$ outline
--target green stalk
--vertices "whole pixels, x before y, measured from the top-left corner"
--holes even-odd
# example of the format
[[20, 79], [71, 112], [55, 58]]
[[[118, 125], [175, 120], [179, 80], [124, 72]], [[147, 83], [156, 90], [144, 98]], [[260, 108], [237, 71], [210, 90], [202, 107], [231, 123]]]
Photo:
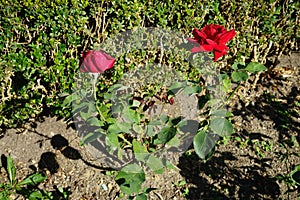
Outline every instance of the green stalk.
[[100, 116], [101, 120], [105, 122], [106, 120], [102, 114], [100, 110], [97, 105], [97, 100], [96, 89], [96, 85], [97, 79], [99, 75], [100, 74], [92, 74], [94, 75], [93, 78], [93, 87], [92, 85], [93, 89], [93, 92], [95, 104], [95, 106]]

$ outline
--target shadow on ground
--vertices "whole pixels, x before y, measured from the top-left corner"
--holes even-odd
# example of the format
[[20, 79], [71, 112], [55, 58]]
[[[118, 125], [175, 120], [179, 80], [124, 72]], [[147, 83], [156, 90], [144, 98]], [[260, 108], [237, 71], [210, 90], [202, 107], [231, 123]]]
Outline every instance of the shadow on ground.
[[185, 177], [187, 182], [193, 185], [193, 186], [189, 188], [189, 192], [188, 199], [229, 199], [233, 198], [242, 199], [264, 199], [262, 198], [276, 199], [280, 192], [279, 187], [274, 179], [263, 176], [259, 174], [260, 169], [257, 165], [249, 166], [242, 168], [233, 168], [227, 165], [228, 161], [238, 160], [229, 152], [222, 152], [217, 157], [215, 156], [210, 160], [204, 163], [190, 156], [183, 156], [180, 158], [178, 167], [181, 169], [181, 175]]

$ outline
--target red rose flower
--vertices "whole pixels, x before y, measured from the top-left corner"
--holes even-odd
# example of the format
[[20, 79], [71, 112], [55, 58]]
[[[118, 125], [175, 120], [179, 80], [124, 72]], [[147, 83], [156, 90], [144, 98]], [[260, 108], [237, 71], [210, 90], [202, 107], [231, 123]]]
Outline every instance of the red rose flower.
[[206, 51], [210, 52], [213, 51], [214, 53], [214, 61], [216, 61], [222, 56], [226, 54], [229, 49], [226, 45], [226, 43], [234, 37], [236, 33], [234, 30], [227, 31], [223, 26], [211, 24], [206, 26], [202, 29], [199, 32], [198, 28], [193, 30], [193, 36], [196, 38], [188, 38], [188, 42], [189, 41], [194, 43], [198, 45], [190, 50], [192, 53], [197, 52], [202, 52]]
[[105, 70], [112, 68], [115, 62], [115, 58], [112, 57], [104, 52], [100, 50], [101, 51], [93, 50], [89, 50], [91, 51], [84, 52], [80, 61], [80, 71], [83, 72], [100, 73], [104, 73]]
[[174, 98], [172, 96], [169, 100], [170, 105], [173, 105], [174, 103]]

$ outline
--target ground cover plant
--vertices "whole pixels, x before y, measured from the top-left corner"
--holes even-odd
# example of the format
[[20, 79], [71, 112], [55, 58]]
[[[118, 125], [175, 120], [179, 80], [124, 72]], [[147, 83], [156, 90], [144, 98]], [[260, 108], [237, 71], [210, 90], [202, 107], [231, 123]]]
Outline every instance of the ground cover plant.
[[[98, 130], [109, 133], [104, 136], [92, 131], [83, 134], [82, 144], [89, 143], [103, 136], [110, 154], [122, 157], [121, 149], [131, 149], [138, 162], [156, 172], [161, 172], [162, 167], [172, 167], [166, 159], [159, 160], [155, 153], [160, 151], [162, 147], [176, 145], [179, 141], [174, 139], [181, 127], [187, 122], [181, 119], [163, 116], [157, 121], [152, 121], [143, 113], [158, 103], [171, 107], [176, 101], [177, 92], [184, 91], [187, 96], [198, 95], [204, 108], [213, 107], [209, 99], [209, 91], [205, 86], [205, 80], [201, 79], [203, 71], [190, 67], [190, 63], [183, 59], [187, 55], [196, 55], [193, 62], [212, 67], [220, 72], [218, 79], [221, 86], [218, 91], [223, 93], [223, 105], [211, 113], [207, 112], [193, 140], [194, 151], [202, 160], [208, 160], [212, 155], [213, 144], [208, 148], [202, 144], [212, 143], [225, 144], [234, 130], [232, 119], [234, 112], [229, 112], [226, 107], [234, 98], [244, 102], [242, 91], [252, 91], [260, 82], [262, 77], [269, 76], [277, 61], [277, 56], [299, 49], [299, 18], [297, 14], [298, 2], [290, 1], [249, 2], [237, 1], [176, 1], [172, 2], [136, 1], [91, 2], [87, 1], [56, 1], [52, 2], [26, 1], [21, 5], [13, 1], [4, 1], [0, 7], [1, 11], [1, 66], [0, 70], [1, 86], [0, 122], [3, 135], [8, 127], [24, 128], [26, 122], [32, 122], [46, 115], [65, 117], [71, 120], [75, 113], [89, 125], [88, 130]], [[159, 30], [174, 31], [181, 33], [189, 40], [189, 49], [186, 45], [179, 46], [175, 56], [171, 53], [161, 49], [141, 50], [137, 49], [123, 53], [113, 58], [115, 46], [106, 46], [101, 52], [106, 41], [128, 31], [138, 31], [140, 27], [155, 27]], [[146, 63], [168, 64], [181, 73], [184, 83], [165, 86], [159, 85], [143, 88], [132, 96], [124, 96], [125, 100], [112, 95], [127, 83], [121, 81], [124, 75]], [[120, 167], [121, 171], [116, 177], [123, 193], [144, 200], [152, 188], [145, 189], [139, 188], [145, 178], [145, 173], [139, 165], [131, 164]], [[220, 42], [223, 46], [221, 47], [204, 40], [201, 31], [211, 24], [219, 24], [227, 30], [233, 30], [237, 33]], [[274, 143], [267, 141], [249, 142], [238, 134], [233, 137], [242, 148], [252, 144], [258, 156], [263, 158], [267, 152], [272, 152]], [[275, 113], [283, 118], [290, 119], [290, 115], [298, 117], [297, 108], [291, 113], [283, 110], [275, 98], [265, 93], [270, 105], [276, 106]], [[88, 67], [92, 65], [81, 65], [92, 55], [97, 58], [99, 52], [109, 64], [95, 70]], [[147, 138], [140, 138], [132, 132], [138, 133], [149, 123], [154, 127], [160, 122], [166, 127], [159, 132], [148, 133]], [[93, 92], [89, 94], [78, 93], [74, 100], [73, 88], [77, 85], [79, 69], [86, 88]], [[278, 179], [294, 184], [298, 182], [297, 167], [293, 166], [290, 170], [292, 179], [279, 175]], [[280, 122], [283, 129], [289, 130], [295, 126], [288, 120]], [[207, 131], [214, 131], [220, 140], [207, 137]], [[120, 123], [115, 120], [119, 117], [125, 119], [131, 123]], [[113, 102], [125, 102], [125, 106], [116, 107]], [[101, 73], [100, 77], [90, 76], [88, 72]], [[111, 109], [117, 113], [121, 111], [121, 117], [111, 114]], [[88, 52], [80, 62], [82, 52]], [[215, 59], [209, 63], [206, 58]], [[100, 50], [92, 53], [87, 50]], [[101, 57], [100, 61], [96, 59], [96, 63], [102, 63]], [[209, 53], [204, 55], [197, 51]], [[228, 47], [224, 46], [228, 42]], [[266, 59], [272, 57], [276, 59]]]

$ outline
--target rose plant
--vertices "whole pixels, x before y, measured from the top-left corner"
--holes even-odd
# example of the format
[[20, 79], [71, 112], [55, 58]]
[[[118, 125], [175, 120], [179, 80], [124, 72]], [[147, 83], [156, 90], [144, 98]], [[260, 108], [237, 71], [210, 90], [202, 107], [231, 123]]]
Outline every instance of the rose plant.
[[[162, 104], [162, 108], [169, 105], [168, 109], [175, 109], [174, 105], [178, 103], [176, 97], [182, 93], [186, 94], [184, 98], [188, 101], [189, 96], [197, 96], [201, 105], [200, 109], [206, 109], [197, 121], [197, 128], [192, 140], [196, 154], [203, 160], [207, 160], [212, 156], [216, 142], [219, 138], [231, 135], [235, 131], [229, 117], [233, 115], [225, 109], [227, 103], [236, 91], [238, 87], [232, 90], [232, 82], [240, 83], [248, 79], [248, 74], [255, 73], [265, 70], [263, 65], [253, 62], [246, 64], [240, 62], [232, 64], [232, 71], [227, 74], [218, 74], [214, 63], [209, 61], [201, 52], [213, 52], [215, 62], [230, 49], [225, 44], [236, 35], [235, 30], [227, 31], [223, 26], [211, 24], [200, 30], [193, 29], [194, 38], [186, 38], [194, 47], [179, 45], [178, 56], [193, 57], [193, 62], [204, 67], [197, 71], [204, 77], [208, 77], [205, 84], [201, 83], [200, 79], [195, 81], [188, 80], [184, 81], [176, 81], [169, 85], [165, 85], [155, 82], [159, 77], [156, 69], [165, 70], [160, 64], [157, 68], [147, 69], [142, 73], [149, 76], [152, 81], [142, 86], [138, 84], [133, 88], [121, 82], [100, 90], [97, 86], [98, 76], [113, 68], [116, 59], [102, 50], [98, 51], [94, 50], [83, 53], [80, 63], [80, 71], [77, 83], [81, 86], [65, 99], [63, 106], [68, 107], [72, 105], [73, 120], [79, 122], [77, 128], [82, 137], [82, 145], [89, 144], [96, 146], [102, 151], [107, 162], [117, 163], [115, 167], [119, 170], [116, 179], [122, 191], [132, 199], [147, 199], [147, 194], [153, 189], [149, 188], [142, 190], [142, 185], [145, 180], [145, 171], [150, 170], [161, 174], [166, 166], [172, 168], [172, 164], [167, 158], [166, 149], [179, 148], [181, 142], [190, 134], [185, 134], [182, 130], [190, 127], [190, 120], [177, 116], [160, 114], [155, 118], [149, 114], [156, 104]], [[162, 81], [169, 80], [176, 80], [181, 74], [163, 73]], [[146, 39], [141, 42], [132, 36], [132, 44], [140, 47], [150, 42]], [[131, 81], [141, 83], [142, 76], [135, 80], [133, 76]], [[159, 40], [163, 41], [158, 30]], [[138, 37], [143, 38], [138, 32]], [[194, 74], [197, 69], [192, 69]], [[176, 41], [172, 37], [170, 41]], [[115, 46], [109, 44], [109, 48]], [[125, 41], [118, 42], [120, 45]], [[123, 54], [128, 53], [124, 50]]]

